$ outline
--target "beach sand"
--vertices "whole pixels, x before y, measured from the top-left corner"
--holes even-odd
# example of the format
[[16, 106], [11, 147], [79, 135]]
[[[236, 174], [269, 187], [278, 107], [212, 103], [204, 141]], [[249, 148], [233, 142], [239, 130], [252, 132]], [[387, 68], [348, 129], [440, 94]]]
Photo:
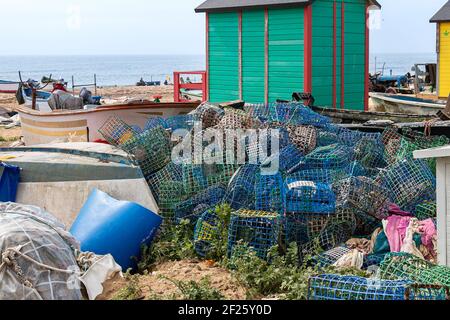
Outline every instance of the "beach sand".
[[[173, 102], [173, 86], [169, 85], [169, 86], [146, 87], [128, 86], [118, 86], [98, 87], [96, 94], [102, 96], [106, 103], [116, 103], [123, 102], [130, 99], [144, 99], [153, 101], [154, 100], [153, 96], [157, 95], [162, 96], [161, 102]], [[17, 141], [22, 135], [20, 126], [10, 129], [5, 129], [0, 127], [0, 147], [8, 146], [15, 141]], [[14, 111], [19, 107], [16, 98], [14, 94], [6, 94], [0, 93], [0, 110], [3, 109], [9, 112]], [[93, 89], [89, 88], [94, 94]]]

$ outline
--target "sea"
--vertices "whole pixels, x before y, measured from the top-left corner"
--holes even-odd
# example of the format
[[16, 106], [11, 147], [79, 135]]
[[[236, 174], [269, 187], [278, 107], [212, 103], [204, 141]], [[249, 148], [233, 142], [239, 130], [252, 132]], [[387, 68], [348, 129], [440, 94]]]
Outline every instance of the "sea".
[[[196, 71], [205, 69], [205, 57], [201, 55], [124, 55], [68, 56], [0, 56], [0, 80], [19, 81], [18, 71], [21, 71], [23, 80], [29, 79], [40, 80], [45, 76], [52, 74], [52, 78], [57, 79], [64, 78], [71, 86], [72, 75], [76, 84], [88, 84], [93, 83], [95, 73], [98, 86], [114, 86], [133, 85], [142, 78], [146, 81], [157, 81], [172, 80], [174, 71]], [[406, 53], [402, 54], [372, 53], [370, 59], [370, 73], [384, 71], [384, 74], [405, 74], [411, 71], [412, 66], [416, 63], [436, 63], [436, 53]]]

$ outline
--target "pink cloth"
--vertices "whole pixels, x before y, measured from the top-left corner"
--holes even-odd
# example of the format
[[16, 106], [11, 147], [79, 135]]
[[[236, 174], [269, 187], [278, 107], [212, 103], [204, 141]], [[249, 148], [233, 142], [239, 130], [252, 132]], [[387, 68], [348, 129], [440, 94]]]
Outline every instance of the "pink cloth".
[[406, 216], [412, 216], [412, 214], [408, 212], [401, 210], [401, 208], [395, 204], [390, 204], [388, 209], [388, 213], [391, 215]]
[[436, 236], [437, 236], [437, 232], [436, 227], [433, 220], [431, 219], [426, 219], [428, 220], [421, 221], [420, 224], [420, 232], [422, 235], [422, 243], [429, 251], [430, 252], [434, 252], [434, 249], [435, 250], [433, 241]]
[[387, 224], [385, 232], [389, 243], [391, 252], [400, 252], [404, 240], [406, 235], [406, 232], [412, 218], [407, 216], [408, 217], [402, 216], [394, 215], [387, 218], [388, 223]]

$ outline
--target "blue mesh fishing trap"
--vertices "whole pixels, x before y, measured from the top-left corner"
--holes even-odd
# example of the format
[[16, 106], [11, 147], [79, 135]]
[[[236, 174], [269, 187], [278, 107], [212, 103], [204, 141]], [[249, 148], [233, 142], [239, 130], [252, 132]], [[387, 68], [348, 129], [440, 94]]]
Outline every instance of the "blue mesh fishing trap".
[[301, 181], [289, 178], [286, 181], [286, 211], [290, 213], [323, 214], [327, 215], [335, 213], [336, 203], [336, 197], [329, 184], [317, 183], [310, 181]]
[[276, 174], [270, 175], [258, 174], [256, 179], [255, 194], [255, 209], [259, 211], [274, 212], [281, 214], [285, 213], [285, 190], [283, 178], [280, 172]]
[[156, 201], [159, 203], [161, 190], [161, 185], [166, 182], [171, 181], [175, 181], [182, 182], [182, 173], [181, 166], [172, 162], [156, 173], [152, 174], [147, 180], [148, 183], [151, 190], [152, 191]]
[[234, 246], [240, 243], [244, 244], [248, 244], [251, 249], [255, 251], [260, 258], [265, 259], [269, 250], [275, 245], [277, 244], [279, 233], [278, 213], [244, 210], [243, 209], [232, 213], [230, 222], [228, 242], [228, 253], [230, 257], [233, 253]]
[[226, 194], [224, 198], [224, 202], [228, 203], [232, 209], [237, 210], [242, 208], [251, 209], [255, 209], [255, 188], [256, 178], [259, 173], [259, 167], [256, 165], [247, 164], [240, 167], [236, 172], [230, 181], [227, 190]]
[[160, 117], [153, 117], [155, 118], [151, 118], [147, 121], [145, 126], [144, 127], [144, 131], [150, 130], [153, 129], [160, 127], [166, 129], [168, 128], [168, 126], [165, 120], [166, 119], [164, 119]]
[[381, 175], [381, 180], [385, 189], [387, 189], [390, 195], [392, 202], [398, 205], [399, 207], [408, 212], [414, 212], [417, 205], [425, 201], [434, 201], [436, 197], [436, 180], [433, 174], [427, 164], [421, 160], [406, 159], [389, 166]]
[[352, 158], [352, 150], [342, 145], [336, 144], [322, 147], [316, 149], [305, 157], [303, 162], [302, 169], [323, 169], [336, 170], [348, 168]]
[[202, 257], [206, 257], [211, 247], [211, 243], [217, 234], [219, 219], [213, 210], [207, 210], [201, 215], [196, 224], [194, 234], [194, 242], [195, 250], [198, 255]]
[[428, 287], [416, 287], [411, 281], [405, 280], [394, 281], [390, 280], [370, 279], [351, 276], [343, 276], [327, 274], [310, 278], [309, 282], [308, 299], [311, 300], [387, 300], [445, 300], [446, 296], [445, 289], [437, 287], [433, 288]]

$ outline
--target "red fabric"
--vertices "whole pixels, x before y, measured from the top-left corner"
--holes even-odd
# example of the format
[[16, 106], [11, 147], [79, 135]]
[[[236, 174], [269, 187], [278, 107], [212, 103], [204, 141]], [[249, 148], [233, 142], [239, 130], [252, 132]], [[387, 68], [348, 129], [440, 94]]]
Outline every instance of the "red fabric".
[[401, 208], [395, 204], [391, 204], [389, 207], [388, 211], [390, 215], [405, 216], [410, 216], [411, 218], [412, 214], [411, 213], [401, 210]]
[[63, 85], [65, 84], [59, 83], [55, 83], [54, 82], [53, 87], [52, 93], [58, 90], [60, 90], [66, 92], [67, 92], [67, 90], [65, 86]]
[[98, 140], [93, 141], [94, 143], [109, 144], [107, 141], [100, 139], [96, 139]]

